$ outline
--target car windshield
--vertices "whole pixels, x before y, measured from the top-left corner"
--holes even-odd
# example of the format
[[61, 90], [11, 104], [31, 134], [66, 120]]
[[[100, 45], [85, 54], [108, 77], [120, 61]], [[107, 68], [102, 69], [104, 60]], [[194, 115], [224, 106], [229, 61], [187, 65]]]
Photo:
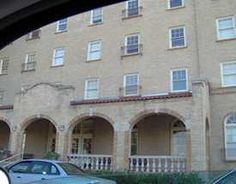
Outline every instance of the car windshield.
[[68, 175], [73, 175], [84, 174], [84, 171], [75, 165], [74, 165], [70, 163], [58, 163], [59, 167], [60, 165]]

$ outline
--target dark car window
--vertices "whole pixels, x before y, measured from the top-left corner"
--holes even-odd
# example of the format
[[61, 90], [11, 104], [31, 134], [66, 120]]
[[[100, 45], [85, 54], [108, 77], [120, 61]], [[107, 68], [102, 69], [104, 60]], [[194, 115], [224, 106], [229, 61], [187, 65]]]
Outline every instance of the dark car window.
[[9, 172], [10, 173], [30, 173], [30, 171], [31, 163], [33, 162], [29, 161], [24, 161], [26, 162], [22, 162], [17, 164], [10, 167]]
[[45, 162], [38, 161], [34, 161], [33, 163], [32, 161], [31, 174], [42, 174], [55, 175], [59, 175], [59, 171], [58, 170], [53, 164]]
[[70, 163], [58, 163], [59, 167], [60, 165], [64, 171], [69, 175], [73, 175], [84, 174], [84, 171], [75, 165]]
[[233, 172], [229, 174], [223, 178], [218, 182], [215, 184], [236, 184], [236, 171]]

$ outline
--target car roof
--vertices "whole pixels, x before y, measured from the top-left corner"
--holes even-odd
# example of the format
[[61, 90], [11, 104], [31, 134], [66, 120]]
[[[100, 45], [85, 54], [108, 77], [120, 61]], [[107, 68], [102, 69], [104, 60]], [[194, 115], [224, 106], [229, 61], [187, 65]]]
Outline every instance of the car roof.
[[55, 160], [41, 159], [25, 159], [18, 162], [27, 161], [40, 161], [52, 163], [66, 163], [64, 162], [59, 160]]

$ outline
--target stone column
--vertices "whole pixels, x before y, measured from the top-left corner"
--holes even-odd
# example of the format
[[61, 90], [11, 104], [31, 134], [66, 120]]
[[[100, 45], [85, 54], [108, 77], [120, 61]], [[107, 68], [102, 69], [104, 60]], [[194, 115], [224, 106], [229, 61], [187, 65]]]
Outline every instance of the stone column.
[[192, 82], [193, 94], [193, 110], [191, 120], [191, 129], [190, 133], [191, 141], [191, 154], [190, 152], [191, 158], [191, 170], [196, 171], [201, 171], [208, 170], [208, 163], [207, 156], [206, 143], [207, 145], [206, 137], [205, 132], [206, 134], [205, 128], [206, 130], [205, 123], [206, 118], [209, 114], [209, 89], [207, 81], [201, 80], [196, 80]]
[[56, 151], [59, 155], [60, 153], [60, 160], [67, 160], [67, 148], [68, 136], [64, 125], [60, 125], [59, 127], [58, 125], [58, 128], [56, 136]]
[[129, 131], [115, 130], [114, 133], [114, 140], [113, 157], [113, 169], [117, 171], [124, 171], [129, 169], [129, 157], [130, 139], [130, 135]]
[[20, 132], [17, 127], [18, 126], [15, 126], [11, 127], [11, 129], [9, 143], [9, 149], [13, 155], [19, 154], [23, 153], [23, 132]]

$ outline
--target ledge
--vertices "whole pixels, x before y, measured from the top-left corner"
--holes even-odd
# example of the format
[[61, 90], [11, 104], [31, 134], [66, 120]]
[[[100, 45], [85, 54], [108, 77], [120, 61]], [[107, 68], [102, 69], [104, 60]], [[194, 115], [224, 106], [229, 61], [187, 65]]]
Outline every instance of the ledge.
[[64, 30], [62, 31], [57, 31], [53, 33], [55, 34], [60, 34], [68, 32], [68, 30]]
[[13, 109], [13, 105], [0, 105], [0, 110], [9, 110]]
[[103, 99], [87, 100], [71, 101], [70, 104], [71, 105], [73, 106], [78, 105], [98, 104], [113, 103], [129, 102], [142, 101], [154, 100], [165, 99], [182, 98], [188, 97], [192, 97], [192, 93], [190, 92], [185, 92], [181, 93], [169, 93], [165, 95], [147, 96], [140, 96], [126, 97], [122, 97], [110, 99]]
[[225, 94], [235, 94], [236, 92], [236, 86], [232, 86], [228, 87], [218, 87], [212, 88], [211, 87], [210, 92], [212, 95]]
[[236, 40], [236, 37], [232, 37], [232, 38], [221, 39], [217, 39], [216, 42], [222, 42], [229, 41]]
[[140, 17], [144, 16], [141, 14], [137, 14], [139, 15], [130, 16], [126, 16], [122, 17], [122, 20], [126, 20], [134, 18]]

